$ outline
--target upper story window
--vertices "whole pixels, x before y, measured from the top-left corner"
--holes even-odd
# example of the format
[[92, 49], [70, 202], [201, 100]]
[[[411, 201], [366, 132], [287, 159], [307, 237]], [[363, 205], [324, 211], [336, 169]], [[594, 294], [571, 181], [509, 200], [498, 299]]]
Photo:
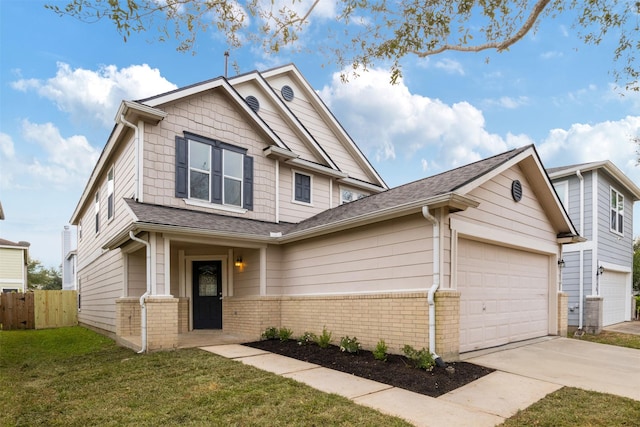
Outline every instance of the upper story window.
[[342, 188], [340, 192], [341, 197], [340, 204], [342, 204], [354, 201], [368, 196], [368, 194], [363, 193], [355, 191], [350, 189]]
[[185, 137], [176, 137], [176, 197], [205, 202], [230, 207], [253, 210], [253, 158], [246, 155], [247, 150], [223, 142], [185, 133]]
[[612, 188], [610, 190], [610, 230], [614, 232], [619, 234], [623, 234], [624, 220], [624, 196], [617, 191]]
[[113, 218], [114, 214], [114, 169], [113, 167], [108, 171], [107, 184], [107, 217], [109, 220]]
[[99, 233], [100, 225], [100, 217], [99, 219], [100, 211], [99, 192], [96, 192], [94, 204], [95, 224], [95, 231], [97, 235]]
[[553, 183], [553, 185], [558, 196], [566, 211], [568, 211], [569, 207], [568, 203], [569, 203], [568, 181], [561, 181]]
[[312, 188], [312, 177], [309, 175], [297, 172], [294, 172], [294, 201], [309, 204], [311, 204], [312, 198], [311, 190]]

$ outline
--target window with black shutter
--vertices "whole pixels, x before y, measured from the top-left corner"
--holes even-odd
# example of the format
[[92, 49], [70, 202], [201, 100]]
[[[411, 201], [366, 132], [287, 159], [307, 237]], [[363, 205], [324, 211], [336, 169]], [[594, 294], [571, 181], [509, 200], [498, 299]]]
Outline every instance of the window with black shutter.
[[294, 172], [294, 200], [298, 202], [307, 203], [311, 203], [311, 176], [297, 172]]

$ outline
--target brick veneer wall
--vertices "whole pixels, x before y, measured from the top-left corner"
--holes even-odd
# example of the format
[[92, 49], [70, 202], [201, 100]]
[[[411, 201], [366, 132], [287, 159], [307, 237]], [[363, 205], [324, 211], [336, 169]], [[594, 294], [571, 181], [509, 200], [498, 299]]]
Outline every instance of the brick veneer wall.
[[131, 297], [122, 298], [116, 299], [116, 336], [140, 336], [141, 332], [141, 310], [139, 298]]
[[182, 334], [189, 332], [189, 298], [184, 297], [178, 298], [179, 302], [178, 303], [178, 333]]
[[[228, 297], [223, 300], [223, 326], [226, 331], [257, 337], [268, 327], [286, 327], [293, 330], [293, 336], [297, 337], [306, 332], [321, 333], [324, 326], [333, 336], [333, 343], [337, 344], [342, 336], [356, 336], [365, 349], [373, 349], [380, 339], [384, 339], [391, 353], [402, 354], [402, 348], [406, 343], [418, 349], [428, 348], [429, 337], [428, 326], [428, 304], [426, 291], [414, 293], [397, 293], [331, 296], [279, 297]], [[441, 290], [436, 293], [436, 349], [439, 355], [447, 360], [457, 360], [459, 353], [459, 306], [460, 292], [451, 290]]]
[[166, 297], [158, 298], [150, 297], [146, 299], [147, 321], [147, 351], [172, 349], [177, 348], [178, 340], [178, 313], [179, 299]]
[[558, 292], [558, 312], [557, 316], [558, 322], [557, 328], [559, 336], [566, 337], [568, 330], [568, 294], [563, 292]]

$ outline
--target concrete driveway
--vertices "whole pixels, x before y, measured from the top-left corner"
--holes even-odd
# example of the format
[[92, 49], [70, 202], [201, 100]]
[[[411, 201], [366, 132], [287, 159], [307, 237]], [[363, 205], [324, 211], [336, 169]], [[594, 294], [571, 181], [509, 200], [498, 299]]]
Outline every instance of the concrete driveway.
[[513, 348], [464, 359], [469, 362], [493, 368], [497, 370], [564, 386], [570, 386], [628, 397], [640, 401], [640, 350], [588, 342], [566, 338], [553, 338]]

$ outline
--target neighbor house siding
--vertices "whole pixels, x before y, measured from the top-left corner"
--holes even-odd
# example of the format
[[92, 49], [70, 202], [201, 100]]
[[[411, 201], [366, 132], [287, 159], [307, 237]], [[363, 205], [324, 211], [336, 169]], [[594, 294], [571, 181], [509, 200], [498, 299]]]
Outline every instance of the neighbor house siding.
[[274, 161], [264, 157], [263, 149], [272, 143], [259, 133], [257, 126], [252, 124], [246, 115], [240, 113], [220, 91], [214, 91], [186, 98], [179, 102], [157, 107], [168, 113], [167, 117], [156, 126], [145, 125], [145, 136], [144, 201], [149, 203], [214, 213], [230, 214], [213, 206], [207, 207], [187, 205], [182, 198], [175, 197], [175, 136], [183, 136], [184, 130], [206, 138], [218, 140], [234, 146], [247, 149], [247, 155], [253, 158], [254, 177], [253, 200], [253, 210], [241, 215], [246, 218], [268, 221], [275, 221], [275, 207], [274, 192], [275, 184]]
[[289, 244], [282, 249], [282, 263], [288, 267], [283, 273], [283, 295], [305, 295], [410, 291], [427, 289], [432, 283], [432, 227], [419, 213], [411, 216], [404, 217], [308, 240]]
[[0, 280], [9, 282], [7, 281], [18, 281], [22, 282], [24, 273], [24, 250], [22, 249], [0, 248]]
[[[633, 253], [632, 247], [633, 243], [632, 215], [633, 211], [632, 196], [623, 186], [612, 180], [608, 174], [601, 172], [598, 175], [598, 226], [599, 230], [598, 239], [598, 261], [603, 261], [623, 265], [631, 266]], [[610, 231], [610, 191], [612, 188], [624, 196], [624, 210], [623, 235]]]
[[562, 270], [562, 291], [568, 295], [568, 325], [578, 325], [579, 319], [579, 311], [583, 304], [579, 299], [579, 290], [580, 284], [579, 280], [580, 276], [580, 265], [579, 260], [580, 256], [578, 252], [572, 252], [563, 254], [563, 259], [565, 262], [565, 266]]

